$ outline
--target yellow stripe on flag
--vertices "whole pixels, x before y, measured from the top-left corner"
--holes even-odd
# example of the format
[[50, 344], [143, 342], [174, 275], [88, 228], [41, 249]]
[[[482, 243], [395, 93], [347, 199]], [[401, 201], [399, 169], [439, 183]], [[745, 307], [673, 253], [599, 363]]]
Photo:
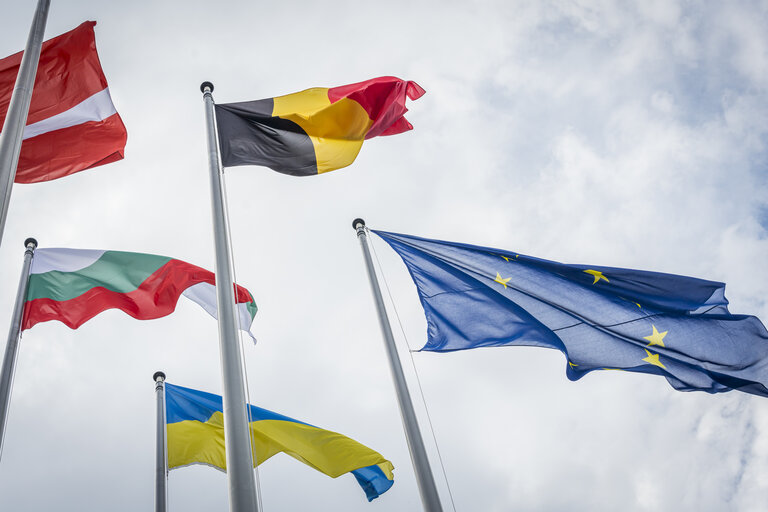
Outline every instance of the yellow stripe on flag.
[[[390, 480], [394, 479], [392, 464], [375, 451], [341, 434], [300, 423], [278, 420], [260, 420], [249, 423], [253, 438], [255, 459], [260, 464], [278, 453], [283, 452], [311, 467], [333, 478], [362, 467], [378, 465]], [[223, 420], [223, 413], [216, 411], [207, 422], [189, 420], [167, 424], [168, 465], [170, 469], [201, 462], [226, 471]]]
[[344, 97], [331, 105], [327, 88], [312, 88], [304, 91], [274, 98], [273, 115], [295, 122], [306, 132], [312, 142], [316, 156], [318, 174], [348, 166], [354, 161], [362, 146], [366, 134], [373, 123], [364, 108], [357, 102]]

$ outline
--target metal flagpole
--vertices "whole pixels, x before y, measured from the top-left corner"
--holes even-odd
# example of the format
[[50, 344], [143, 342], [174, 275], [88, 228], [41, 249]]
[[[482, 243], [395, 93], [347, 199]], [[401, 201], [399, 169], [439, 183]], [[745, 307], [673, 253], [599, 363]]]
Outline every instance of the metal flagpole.
[[12, 95], [0, 137], [0, 242], [1, 244], [13, 183], [15, 178], [20, 151], [35, 79], [47, 18], [50, 0], [39, 0], [37, 6]]
[[6, 423], [17, 356], [19, 335], [20, 335], [24, 304], [26, 299], [31, 262], [38, 242], [33, 238], [29, 238], [24, 241], [25, 249], [24, 260], [13, 313], [0, 375], [0, 457], [2, 452]]
[[201, 86], [205, 105], [207, 132], [207, 141], [211, 186], [216, 262], [216, 286], [223, 389], [223, 407], [228, 486], [229, 485], [230, 512], [251, 512], [259, 510], [257, 498], [249, 427], [247, 419], [245, 389], [242, 371], [242, 359], [238, 341], [233, 278], [228, 230], [223, 193], [223, 175], [220, 165], [219, 153], [214, 120], [213, 84], [205, 81]]
[[364, 220], [358, 218], [353, 221], [353, 227], [356, 231], [363, 253], [369, 279], [377, 310], [392, 375], [394, 382], [404, 428], [411, 458], [414, 468], [424, 510], [430, 512], [441, 512], [442, 508], [417, 420], [393, 336], [378, 282], [369, 250]]
[[157, 402], [157, 419], [156, 442], [156, 463], [155, 512], [166, 512], [167, 508], [167, 460], [166, 451], [167, 447], [166, 432], [165, 402], [164, 389], [165, 374], [161, 371], [157, 371], [153, 376], [155, 387]]

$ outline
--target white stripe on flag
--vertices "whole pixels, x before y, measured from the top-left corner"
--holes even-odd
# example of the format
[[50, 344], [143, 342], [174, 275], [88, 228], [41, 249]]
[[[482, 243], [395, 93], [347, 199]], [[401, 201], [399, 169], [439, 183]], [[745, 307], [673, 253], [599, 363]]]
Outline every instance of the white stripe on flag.
[[86, 250], [62, 248], [44, 248], [35, 250], [30, 270], [30, 274], [42, 274], [50, 271], [73, 272], [83, 269], [91, 265], [99, 259], [107, 251], [101, 250]]
[[116, 110], [111, 99], [108, 88], [97, 93], [86, 99], [77, 105], [61, 113], [48, 118], [26, 126], [24, 132], [23, 139], [28, 139], [49, 132], [82, 124], [91, 121], [101, 121], [115, 114]]
[[[213, 317], [217, 319], [217, 299], [215, 286], [202, 282], [194, 285], [186, 289], [183, 293], [184, 296], [200, 305], [207, 312]], [[238, 303], [236, 305], [239, 322], [239, 328], [247, 333], [256, 342], [254, 335], [249, 331], [253, 320], [247, 308], [247, 303]]]

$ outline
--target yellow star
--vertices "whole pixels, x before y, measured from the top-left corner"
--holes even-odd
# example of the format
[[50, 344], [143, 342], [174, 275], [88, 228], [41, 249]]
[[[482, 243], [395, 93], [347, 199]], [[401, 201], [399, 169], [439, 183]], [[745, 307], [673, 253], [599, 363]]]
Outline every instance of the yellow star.
[[580, 366], [577, 364], [573, 363], [569, 361], [568, 362], [569, 366], [573, 369], [575, 367]]
[[642, 309], [641, 305], [640, 304], [629, 299], [627, 299], [623, 297], [619, 296], [620, 299], [630, 302], [634, 304], [639, 308]]
[[510, 261], [508, 257], [504, 256], [501, 256], [502, 258], [508, 262]]
[[602, 273], [601, 271], [591, 270], [593, 269], [588, 269], [583, 271], [584, 272], [589, 274], [593, 276], [594, 280], [593, 284], [596, 284], [601, 279], [605, 280], [606, 282], [610, 282]]
[[654, 324], [652, 326], [653, 331], [651, 335], [643, 338], [651, 342], [646, 346], [650, 347], [656, 345], [663, 347], [665, 347], [663, 339], [669, 331], [666, 331], [659, 333]]
[[649, 356], [641, 360], [645, 361], [650, 364], [666, 369], [666, 367], [660, 362], [659, 358], [659, 354], [653, 354], [646, 349], [645, 350], [648, 355]]
[[508, 278], [505, 279], [501, 278], [500, 274], [497, 271], [497, 275], [495, 281], [496, 282], [503, 285], [506, 290], [507, 287], [507, 283], [511, 278], [512, 277]]

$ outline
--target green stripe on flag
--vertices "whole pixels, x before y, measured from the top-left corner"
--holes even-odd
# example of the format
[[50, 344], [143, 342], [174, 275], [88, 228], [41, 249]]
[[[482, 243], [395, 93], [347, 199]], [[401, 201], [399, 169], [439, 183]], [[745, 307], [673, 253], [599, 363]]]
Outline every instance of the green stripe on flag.
[[256, 314], [258, 309], [254, 299], [252, 295], [249, 291], [246, 290], [248, 294], [250, 301], [246, 303], [246, 309], [249, 313], [251, 318], [252, 321]]
[[58, 301], [66, 301], [79, 296], [96, 287], [102, 287], [108, 290], [119, 293], [128, 293], [136, 290], [147, 278], [172, 259], [168, 257], [119, 251], [107, 251], [95, 262], [89, 266], [74, 272], [52, 271], [40, 274], [34, 274], [30, 276], [27, 300], [46, 298]]

